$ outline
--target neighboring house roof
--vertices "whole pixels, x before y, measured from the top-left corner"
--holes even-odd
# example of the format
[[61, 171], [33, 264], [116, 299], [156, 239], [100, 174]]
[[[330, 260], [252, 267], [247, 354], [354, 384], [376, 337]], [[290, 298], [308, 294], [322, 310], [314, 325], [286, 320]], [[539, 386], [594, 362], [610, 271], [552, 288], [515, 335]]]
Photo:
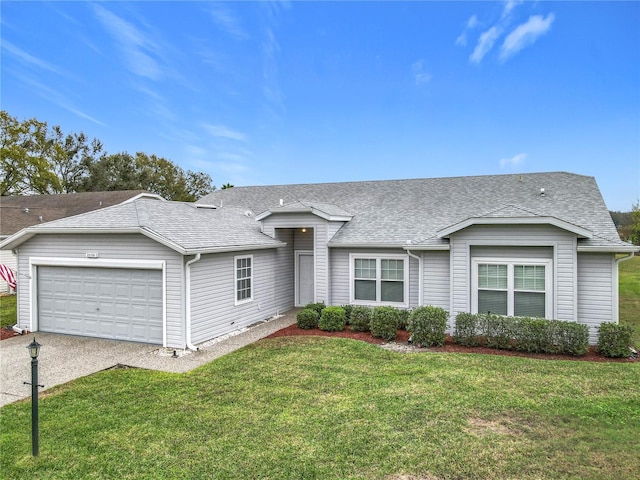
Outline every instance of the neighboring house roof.
[[192, 203], [174, 202], [151, 198], [141, 197], [125, 203], [27, 228], [0, 245], [3, 249], [14, 248], [35, 234], [60, 233], [70, 234], [97, 233], [140, 233], [159, 242], [185, 255], [190, 254], [268, 248], [276, 248], [285, 244], [261, 233], [259, 223], [255, 221], [252, 213], [243, 208], [231, 207], [215, 208], [200, 206]]
[[144, 190], [124, 190], [120, 191], [91, 192], [45, 195], [7, 196], [0, 196], [0, 237], [6, 237], [28, 227], [50, 221], [87, 212], [121, 203], [138, 195], [149, 193]]
[[197, 203], [244, 207], [256, 212], [259, 219], [278, 211], [281, 199], [285, 205], [300, 202], [305, 205], [317, 203], [331, 204], [353, 216], [352, 220], [345, 224], [331, 240], [331, 245], [384, 245], [393, 246], [412, 245], [433, 248], [445, 248], [447, 244], [441, 233], [457, 226], [463, 227], [495, 219], [497, 224], [509, 220], [513, 223], [542, 223], [547, 219], [554, 219], [551, 223], [579, 234], [579, 248], [615, 251], [636, 251], [636, 247], [621, 241], [594, 178], [565, 172], [519, 174], [334, 183], [239, 187], [216, 191], [202, 198]]

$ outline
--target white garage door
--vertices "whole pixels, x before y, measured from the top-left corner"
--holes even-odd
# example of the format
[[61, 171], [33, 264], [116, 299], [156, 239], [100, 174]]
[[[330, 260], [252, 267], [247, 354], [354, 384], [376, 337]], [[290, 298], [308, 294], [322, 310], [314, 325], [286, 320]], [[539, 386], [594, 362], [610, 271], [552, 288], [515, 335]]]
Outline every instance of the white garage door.
[[163, 309], [162, 286], [162, 271], [156, 270], [77, 267], [62, 267], [40, 266], [38, 270], [38, 312], [39, 330], [49, 332], [158, 344], [162, 344], [162, 315]]

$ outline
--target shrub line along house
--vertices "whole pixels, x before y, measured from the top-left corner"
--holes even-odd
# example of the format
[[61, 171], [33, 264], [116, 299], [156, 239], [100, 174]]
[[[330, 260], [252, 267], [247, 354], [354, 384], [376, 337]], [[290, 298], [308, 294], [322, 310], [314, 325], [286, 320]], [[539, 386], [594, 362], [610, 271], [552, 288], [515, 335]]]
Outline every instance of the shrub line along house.
[[507, 175], [245, 187], [215, 191], [195, 203], [172, 202], [144, 195], [129, 202], [24, 229], [2, 242], [0, 248], [15, 250], [18, 256], [18, 315], [21, 328], [53, 332], [146, 342], [173, 348], [187, 348], [311, 302], [324, 302], [330, 305], [392, 305], [403, 309], [432, 304], [450, 312], [449, 332], [459, 312], [488, 312], [519, 316], [533, 316], [584, 323], [590, 327], [590, 341], [595, 343], [598, 324], [618, 320], [618, 263], [631, 257], [639, 248], [620, 240], [594, 178], [570, 173], [556, 172]]

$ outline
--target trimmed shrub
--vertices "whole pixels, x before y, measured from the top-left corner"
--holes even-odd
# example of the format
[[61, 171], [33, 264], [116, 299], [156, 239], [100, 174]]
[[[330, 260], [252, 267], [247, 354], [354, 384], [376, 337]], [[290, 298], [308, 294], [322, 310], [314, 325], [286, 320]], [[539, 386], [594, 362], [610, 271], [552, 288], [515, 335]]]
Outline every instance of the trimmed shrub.
[[603, 322], [598, 329], [598, 334], [597, 351], [601, 354], [607, 357], [629, 357], [630, 353], [631, 337], [634, 330], [629, 326], [624, 326], [609, 322]]
[[344, 308], [346, 319], [346, 325], [350, 325], [351, 319], [351, 314], [353, 309], [353, 305], [347, 304], [346, 305], [342, 305], [343, 310]]
[[368, 332], [370, 329], [370, 325], [372, 314], [372, 309], [368, 307], [364, 306], [354, 306], [351, 311], [351, 320], [350, 327], [352, 331], [361, 332]]
[[325, 303], [323, 302], [320, 302], [316, 303], [310, 303], [305, 306], [304, 309], [311, 309], [317, 312], [319, 319], [321, 316], [323, 311], [326, 307]]
[[427, 306], [423, 306], [415, 309], [411, 314], [408, 328], [411, 333], [411, 339], [413, 343], [426, 347], [431, 346], [443, 346], [446, 338], [445, 332], [448, 316], [448, 312], [441, 307]]
[[485, 347], [507, 350], [511, 349], [511, 340], [514, 334], [513, 331], [514, 319], [492, 314], [482, 314], [484, 327]]
[[388, 341], [396, 340], [399, 318], [398, 310], [396, 308], [388, 306], [381, 306], [373, 309], [372, 317], [370, 324], [370, 328], [372, 336]]
[[515, 350], [531, 353], [543, 353], [541, 352], [551, 353], [549, 348], [547, 320], [536, 318], [521, 317], [523, 318], [513, 318], [514, 326], [514, 346]]
[[478, 332], [478, 326], [479, 316], [480, 315], [462, 312], [456, 316], [453, 338], [455, 343], [465, 346], [478, 346], [477, 336]]
[[402, 309], [398, 309], [399, 318], [398, 329], [403, 330], [407, 330], [408, 326], [408, 324], [411, 312], [410, 310]]
[[298, 327], [302, 329], [313, 329], [318, 327], [318, 314], [315, 310], [308, 308], [299, 311], [296, 316], [296, 322]]
[[556, 334], [555, 343], [557, 344], [559, 352], [571, 355], [578, 356], [584, 355], [588, 352], [589, 346], [589, 329], [587, 325], [570, 322], [557, 321], [558, 327]]
[[318, 327], [324, 331], [340, 331], [344, 330], [346, 322], [346, 317], [344, 309], [338, 306], [331, 306], [324, 308], [321, 316], [318, 322]]

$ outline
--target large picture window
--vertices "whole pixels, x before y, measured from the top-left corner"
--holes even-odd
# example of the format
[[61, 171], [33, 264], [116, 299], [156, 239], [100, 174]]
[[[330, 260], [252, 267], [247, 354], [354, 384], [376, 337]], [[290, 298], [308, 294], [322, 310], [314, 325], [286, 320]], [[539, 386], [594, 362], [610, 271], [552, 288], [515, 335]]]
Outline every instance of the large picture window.
[[253, 284], [252, 280], [253, 276], [252, 260], [253, 256], [243, 256], [241, 257], [235, 257], [235, 272], [236, 304], [252, 300], [252, 290]]
[[533, 260], [529, 261], [515, 260], [504, 260], [474, 259], [473, 295], [474, 310], [479, 313], [491, 313], [502, 315], [548, 318], [552, 317], [551, 306], [551, 260]]
[[407, 305], [408, 272], [406, 256], [399, 255], [395, 256], [367, 255], [355, 255], [351, 254], [352, 288], [351, 302], [355, 303], [368, 304], [392, 304]]

